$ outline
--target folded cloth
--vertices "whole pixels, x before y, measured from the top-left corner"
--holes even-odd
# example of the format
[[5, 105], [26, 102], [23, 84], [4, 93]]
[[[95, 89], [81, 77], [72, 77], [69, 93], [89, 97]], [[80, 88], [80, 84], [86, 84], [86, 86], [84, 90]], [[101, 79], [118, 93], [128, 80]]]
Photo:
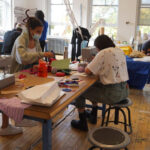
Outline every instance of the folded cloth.
[[18, 123], [22, 121], [24, 113], [24, 109], [29, 107], [32, 105], [26, 104], [22, 104], [20, 99], [16, 97], [12, 97], [14, 98], [7, 99], [3, 98], [4, 99], [0, 99], [0, 110], [9, 117], [13, 119], [14, 120], [16, 121], [14, 122], [18, 122]]

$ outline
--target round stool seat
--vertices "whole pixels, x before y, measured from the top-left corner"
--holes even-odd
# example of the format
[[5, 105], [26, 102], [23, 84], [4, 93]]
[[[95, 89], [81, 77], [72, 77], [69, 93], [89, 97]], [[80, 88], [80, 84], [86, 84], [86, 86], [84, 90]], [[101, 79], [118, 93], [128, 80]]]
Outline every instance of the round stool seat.
[[122, 101], [116, 104], [114, 104], [111, 106], [118, 107], [127, 107], [132, 105], [132, 101], [128, 98], [127, 98], [123, 100]]
[[99, 147], [100, 148], [107, 149], [109, 150], [125, 148], [130, 142], [130, 138], [128, 134], [121, 130], [117, 128], [111, 127], [101, 127], [96, 129], [95, 129], [90, 132], [89, 135], [89, 139], [92, 144]]

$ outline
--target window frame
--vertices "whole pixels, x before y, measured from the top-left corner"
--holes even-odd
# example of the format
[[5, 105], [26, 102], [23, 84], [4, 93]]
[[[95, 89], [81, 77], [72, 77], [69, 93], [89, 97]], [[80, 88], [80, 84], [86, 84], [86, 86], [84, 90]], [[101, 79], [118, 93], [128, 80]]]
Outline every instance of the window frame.
[[[115, 5], [110, 5], [106, 4], [106, 0], [105, 1], [105, 5], [103, 4], [98, 5], [94, 4], [93, 5], [93, 0], [90, 0], [90, 7], [91, 5], [90, 10], [90, 20], [89, 25], [92, 26], [94, 26], [92, 25], [96, 23], [94, 22], [93, 21], [93, 17], [92, 19], [93, 15], [93, 6], [99, 6], [106, 7], [104, 6], [109, 7], [117, 7], [118, 12], [117, 10], [117, 16], [116, 20], [117, 20], [116, 24], [109, 24], [105, 22], [104, 25], [100, 25], [99, 28], [100, 26], [103, 27], [101, 26], [105, 27], [105, 32], [107, 32], [107, 30], [110, 34], [109, 29], [112, 28], [114, 29], [114, 33], [113, 31], [112, 34], [108, 35], [114, 37], [112, 38], [117, 38], [117, 34], [118, 30], [117, 31], [118, 25], [118, 20], [119, 6], [119, 0], [118, 1], [118, 5], [113, 4]], [[95, 34], [93, 34], [91, 38], [91, 41], [95, 39]], [[97, 26], [97, 30], [96, 28], [95, 33], [99, 34], [97, 32], [98, 28]], [[90, 44], [93, 45], [92, 41]]]
[[[108, 0], [105, 0], [105, 4], [106, 5], [102, 4], [97, 5], [99, 4], [95, 5], [97, 4], [93, 4], [93, 0], [92, 1], [91, 5], [92, 3], [91, 9], [91, 25], [95, 24], [92, 22], [93, 20], [92, 15], [93, 17], [93, 7], [97, 6], [100, 7], [98, 6], [103, 7], [111, 7], [109, 6], [114, 7], [118, 7], [118, 12], [119, 10], [119, 0], [118, 1], [118, 5], [110, 5], [106, 4], [106, 1]], [[117, 27], [118, 25], [118, 14], [117, 16], [117, 20], [116, 24], [105, 24], [106, 27]]]
[[[48, 0], [48, 4], [47, 2], [48, 6], [47, 5], [48, 12], [47, 10], [48, 14], [48, 18], [49, 30], [48, 35], [50, 36], [54, 36], [52, 35], [51, 34], [51, 26], [54, 25], [67, 25], [64, 23], [60, 23], [52, 22], [52, 18], [51, 13], [52, 15], [51, 11], [52, 13], [52, 5], [59, 6], [63, 5], [63, 6], [67, 7], [66, 6], [64, 3], [60, 4], [55, 4], [51, 3], [51, 0]], [[72, 3], [71, 4], [73, 8], [73, 0], [72, 0]]]
[[139, 27], [140, 26], [150, 26], [150, 24], [148, 25], [144, 24], [140, 24], [140, 19], [141, 13], [140, 15], [141, 9], [142, 8], [149, 8], [150, 10], [150, 4], [145, 4], [147, 3], [142, 4], [142, 0], [139, 0], [139, 4], [138, 13], [138, 22], [137, 26]]
[[[1, 28], [2, 26], [2, 29], [0, 29], [2, 33], [4, 30], [4, 32], [8, 30], [12, 29], [12, 27], [14, 23], [14, 20], [13, 9], [14, 11], [13, 6], [14, 0], [10, 0], [10, 2], [9, 4], [8, 2], [4, 0], [0, 0], [1, 2], [5, 3], [6, 10], [9, 6], [10, 3], [10, 20], [11, 20], [10, 23], [11, 21], [10, 26], [11, 27], [3, 29], [3, 26], [6, 26], [2, 24]], [[6, 7], [6, 5], [7, 5], [7, 6]], [[4, 34], [4, 33], [3, 32], [3, 34]]]

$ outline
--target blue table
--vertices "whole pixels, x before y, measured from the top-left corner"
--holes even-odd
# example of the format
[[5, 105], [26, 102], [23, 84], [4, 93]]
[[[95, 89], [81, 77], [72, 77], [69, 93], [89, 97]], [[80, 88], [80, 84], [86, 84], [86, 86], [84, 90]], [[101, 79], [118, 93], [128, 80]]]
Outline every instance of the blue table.
[[134, 60], [133, 59], [127, 56], [126, 55], [127, 65], [129, 76], [129, 80], [128, 82], [130, 87], [133, 88], [139, 89], [143, 89], [146, 83], [150, 83], [150, 62], [132, 61]]

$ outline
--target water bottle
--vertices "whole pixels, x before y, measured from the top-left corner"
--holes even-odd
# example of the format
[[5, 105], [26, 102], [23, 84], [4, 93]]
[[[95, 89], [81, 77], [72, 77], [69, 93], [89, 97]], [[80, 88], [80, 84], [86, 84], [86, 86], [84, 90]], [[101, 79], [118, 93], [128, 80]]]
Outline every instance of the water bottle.
[[64, 59], [68, 59], [68, 47], [64, 47]]

